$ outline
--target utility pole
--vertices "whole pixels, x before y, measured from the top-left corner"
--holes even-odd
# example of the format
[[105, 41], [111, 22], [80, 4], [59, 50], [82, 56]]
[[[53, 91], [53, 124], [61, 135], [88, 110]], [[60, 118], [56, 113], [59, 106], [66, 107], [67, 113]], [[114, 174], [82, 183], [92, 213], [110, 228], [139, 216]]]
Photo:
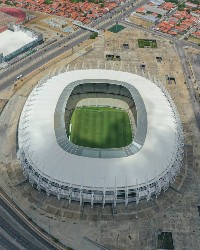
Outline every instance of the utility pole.
[[11, 192], [11, 198], [13, 201], [13, 196], [12, 187], [10, 184]]
[[50, 228], [50, 217], [49, 220], [49, 234], [51, 237]]

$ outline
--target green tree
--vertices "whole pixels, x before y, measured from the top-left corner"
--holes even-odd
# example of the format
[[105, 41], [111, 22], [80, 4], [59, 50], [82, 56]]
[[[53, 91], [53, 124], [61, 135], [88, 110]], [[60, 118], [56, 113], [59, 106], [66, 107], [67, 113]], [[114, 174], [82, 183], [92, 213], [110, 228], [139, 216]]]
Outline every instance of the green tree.
[[190, 2], [195, 4], [200, 5], [200, 0], [190, 0]]
[[184, 10], [185, 6], [186, 7], [185, 3], [179, 3], [178, 6], [178, 10], [180, 11]]
[[10, 5], [12, 4], [8, 1], [6, 1], [5, 4]]
[[51, 4], [53, 2], [50, 0], [45, 0], [44, 3], [47, 4]]
[[97, 32], [94, 32], [90, 35], [90, 39], [95, 39], [98, 35], [98, 33]]

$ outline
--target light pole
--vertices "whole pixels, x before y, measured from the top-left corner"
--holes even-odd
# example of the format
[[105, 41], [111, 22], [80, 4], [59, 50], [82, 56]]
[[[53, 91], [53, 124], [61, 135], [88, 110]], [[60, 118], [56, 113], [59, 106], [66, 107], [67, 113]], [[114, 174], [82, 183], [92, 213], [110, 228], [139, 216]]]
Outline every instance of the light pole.
[[12, 185], [9, 185], [9, 186], [11, 189], [11, 198], [13, 201], [13, 194], [12, 189]]
[[50, 232], [50, 217], [49, 220], [49, 235], [51, 235]]

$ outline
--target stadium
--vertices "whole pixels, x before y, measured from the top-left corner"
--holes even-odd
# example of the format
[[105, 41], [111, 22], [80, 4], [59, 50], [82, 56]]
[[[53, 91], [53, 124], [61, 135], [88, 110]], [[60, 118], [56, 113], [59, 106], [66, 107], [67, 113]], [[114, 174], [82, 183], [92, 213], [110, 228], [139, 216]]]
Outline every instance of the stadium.
[[36, 189], [45, 191], [47, 195], [56, 195], [58, 199], [63, 198], [80, 202], [80, 206], [84, 202], [89, 202], [93, 208], [93, 203], [99, 203], [103, 206], [108, 203], [115, 205], [123, 202], [126, 206], [130, 202], [138, 202], [143, 199], [150, 200], [153, 195], [157, 196], [163, 191], [165, 192], [178, 174], [182, 163], [184, 142], [182, 126], [177, 110], [170, 96], [163, 86], [156, 79], [150, 80], [140, 76], [126, 72], [100, 69], [91, 69], [89, 70], [77, 70], [61, 73], [52, 77], [46, 77], [39, 82], [28, 97], [21, 114], [18, 127], [18, 154], [24, 174]]

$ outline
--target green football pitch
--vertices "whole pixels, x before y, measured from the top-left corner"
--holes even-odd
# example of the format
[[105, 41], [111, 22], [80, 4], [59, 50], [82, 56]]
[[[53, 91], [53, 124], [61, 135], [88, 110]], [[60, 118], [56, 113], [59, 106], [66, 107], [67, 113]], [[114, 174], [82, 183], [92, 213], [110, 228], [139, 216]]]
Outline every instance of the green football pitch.
[[81, 108], [76, 108], [72, 115], [71, 119], [71, 123], [70, 140], [76, 145], [94, 148], [119, 148], [127, 145], [131, 143], [132, 139], [132, 134], [130, 121], [127, 112], [117, 109], [113, 108], [101, 107], [85, 107]]

